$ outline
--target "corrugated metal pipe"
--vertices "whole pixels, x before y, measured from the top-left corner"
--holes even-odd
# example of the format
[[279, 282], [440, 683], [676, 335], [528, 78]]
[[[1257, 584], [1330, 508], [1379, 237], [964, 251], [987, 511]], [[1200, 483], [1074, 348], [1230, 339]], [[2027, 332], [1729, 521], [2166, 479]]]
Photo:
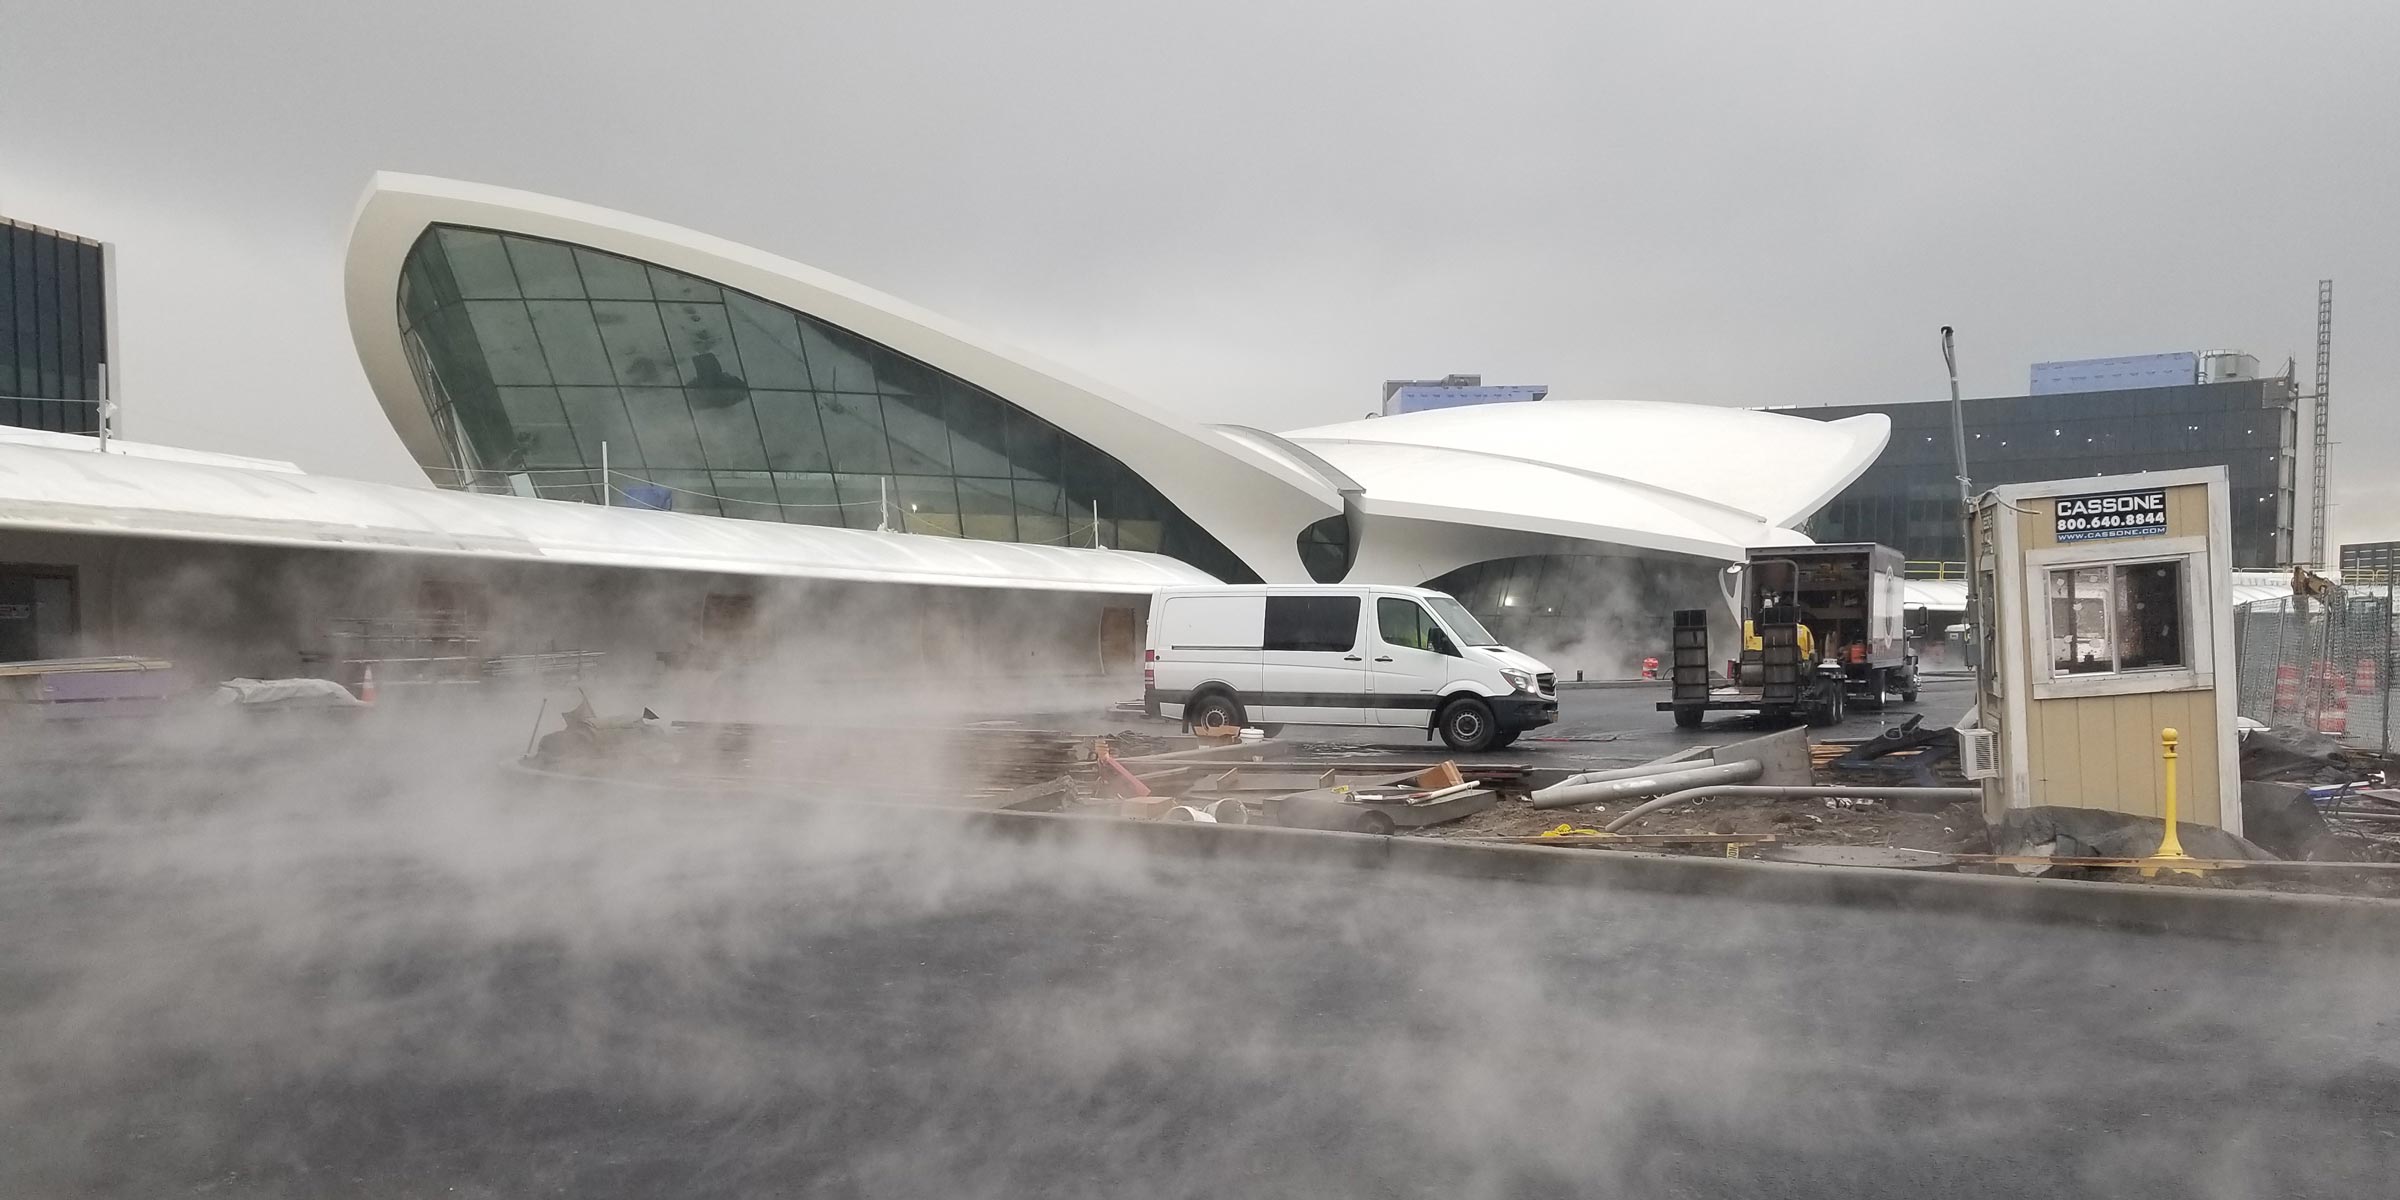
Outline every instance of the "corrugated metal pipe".
[[1983, 793], [1979, 788], [1957, 787], [1892, 787], [1828, 785], [1772, 786], [1719, 784], [1691, 786], [1659, 796], [1621, 814], [1602, 827], [1606, 832], [1615, 832], [1650, 813], [1694, 800], [1716, 797], [1767, 799], [1831, 798], [1838, 797], [1885, 800], [1919, 800], [1951, 802], [1980, 801]]
[[1660, 770], [1613, 779], [1581, 783], [1565, 782], [1534, 792], [1530, 799], [1536, 809], [1561, 808], [1593, 803], [1604, 803], [1678, 790], [1714, 785], [1744, 783], [1758, 778], [1765, 768], [1759, 761], [1747, 760], [1731, 763]]

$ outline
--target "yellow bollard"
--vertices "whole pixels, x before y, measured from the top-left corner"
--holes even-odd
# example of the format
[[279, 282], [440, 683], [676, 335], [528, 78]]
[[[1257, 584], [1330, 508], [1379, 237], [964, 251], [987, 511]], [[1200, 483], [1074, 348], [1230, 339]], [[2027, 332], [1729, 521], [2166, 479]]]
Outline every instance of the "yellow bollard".
[[2149, 860], [2187, 860], [2191, 857], [2181, 847], [2178, 834], [2177, 782], [2176, 777], [2178, 731], [2170, 727], [2160, 730], [2160, 741], [2162, 748], [2164, 788], [2164, 833], [2160, 844]]

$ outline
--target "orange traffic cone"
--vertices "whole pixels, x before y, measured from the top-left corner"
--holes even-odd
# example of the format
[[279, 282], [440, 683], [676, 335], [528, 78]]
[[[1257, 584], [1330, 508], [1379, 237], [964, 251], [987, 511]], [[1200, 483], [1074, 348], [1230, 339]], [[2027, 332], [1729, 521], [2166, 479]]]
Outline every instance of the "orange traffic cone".
[[364, 667], [357, 697], [363, 702], [369, 704], [376, 703], [377, 691], [373, 668], [370, 663]]

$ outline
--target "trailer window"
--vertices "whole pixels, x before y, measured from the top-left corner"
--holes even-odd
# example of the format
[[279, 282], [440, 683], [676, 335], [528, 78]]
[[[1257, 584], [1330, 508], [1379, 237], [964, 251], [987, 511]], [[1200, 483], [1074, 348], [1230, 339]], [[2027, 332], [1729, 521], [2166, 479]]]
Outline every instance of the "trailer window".
[[2085, 675], [2187, 667], [2183, 563], [2178, 561], [2055, 568], [2047, 573], [2052, 675]]
[[1356, 646], [1361, 598], [1352, 596], [1268, 596], [1265, 602], [1264, 649], [1274, 651], [1348, 652]]

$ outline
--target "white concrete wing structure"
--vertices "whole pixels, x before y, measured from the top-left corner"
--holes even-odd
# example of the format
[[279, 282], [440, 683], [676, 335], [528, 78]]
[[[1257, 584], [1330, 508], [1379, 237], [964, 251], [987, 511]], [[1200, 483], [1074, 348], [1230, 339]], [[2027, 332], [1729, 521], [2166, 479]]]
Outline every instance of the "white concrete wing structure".
[[1807, 542], [1794, 526], [1862, 472], [1882, 448], [1889, 422], [1866, 417], [1824, 424], [1748, 410], [1637, 402], [1555, 401], [1426, 411], [1300, 430], [1282, 435], [1357, 481], [1368, 532], [1361, 534], [1360, 571], [1428, 580], [1492, 554], [1481, 552], [1495, 536], [1522, 544], [1537, 538], [1548, 552], [1565, 554], [1622, 548], [1737, 562], [1747, 547]]
[[763, 252], [650, 220], [530, 193], [418, 176], [378, 174], [356, 218], [346, 271], [348, 314], [370, 382], [404, 441], [437, 484], [589, 501], [609, 496], [767, 522], [896, 529], [954, 540], [1089, 546], [1167, 554], [1227, 581], [1424, 583], [1482, 562], [1561, 556], [1650, 557], [1690, 565], [1737, 560], [1748, 546], [1806, 541], [1796, 526], [1869, 466], [1889, 432], [1879, 415], [1827, 423], [1770, 413], [1655, 403], [1548, 401], [1417, 413], [1280, 434], [1182, 419], [861, 286]]
[[[1145, 482], [1259, 573], [1291, 576], [1300, 570], [1293, 536], [1302, 526], [1340, 511], [1339, 498], [1323, 480], [888, 296], [796, 262], [664, 223], [537, 194], [443, 179], [377, 174], [356, 218], [346, 264], [347, 313], [369, 381], [406, 445], [438, 483], [457, 483], [461, 471], [507, 469], [464, 419], [443, 430], [446, 408], [491, 403], [514, 425], [524, 388], [569, 388], [595, 404], [626, 404], [631, 434], [614, 449], [643, 478], [689, 471], [783, 475], [932, 478], [959, 470], [949, 461], [898, 463], [861, 445], [855, 462], [844, 462], [841, 429], [825, 437], [829, 455], [750, 456], [747, 447], [717, 446], [702, 423], [700, 460], [684, 462], [653, 443], [688, 441], [671, 413], [647, 414], [642, 406], [691, 379], [694, 360], [713, 353], [717, 370], [737, 369], [749, 397], [735, 404], [770, 414], [757, 438], [777, 450], [776, 412], [815, 394], [864, 400], [840, 411], [869, 413], [855, 432], [894, 437], [905, 405], [911, 418], [956, 399], [931, 393], [959, 381], [1095, 448]], [[432, 231], [460, 231], [433, 255], [423, 254], [417, 330], [463, 309], [457, 328], [411, 339], [403, 283], [409, 261]], [[530, 250], [576, 251], [562, 276], [536, 280]], [[1016, 505], [1005, 485], [1045, 470], [1021, 460], [998, 469], [1003, 504]], [[636, 267], [628, 288], [600, 275], [624, 263], [653, 267], [645, 283]], [[794, 335], [781, 313], [744, 302], [751, 298], [798, 316], [803, 323]], [[598, 468], [596, 451], [577, 443], [578, 467]], [[665, 312], [663, 330], [639, 306], [647, 300]], [[572, 405], [561, 411], [579, 435], [586, 424]], [[537, 344], [529, 356], [508, 342], [529, 335]], [[620, 421], [613, 413], [587, 422], [595, 430]], [[489, 247], [501, 247], [501, 259], [472, 262]], [[591, 305], [599, 319], [587, 326], [577, 304]], [[471, 234], [514, 235], [504, 245]], [[787, 519], [804, 506], [778, 500]], [[843, 333], [872, 346], [837, 344]], [[788, 366], [795, 378], [769, 378]]]

